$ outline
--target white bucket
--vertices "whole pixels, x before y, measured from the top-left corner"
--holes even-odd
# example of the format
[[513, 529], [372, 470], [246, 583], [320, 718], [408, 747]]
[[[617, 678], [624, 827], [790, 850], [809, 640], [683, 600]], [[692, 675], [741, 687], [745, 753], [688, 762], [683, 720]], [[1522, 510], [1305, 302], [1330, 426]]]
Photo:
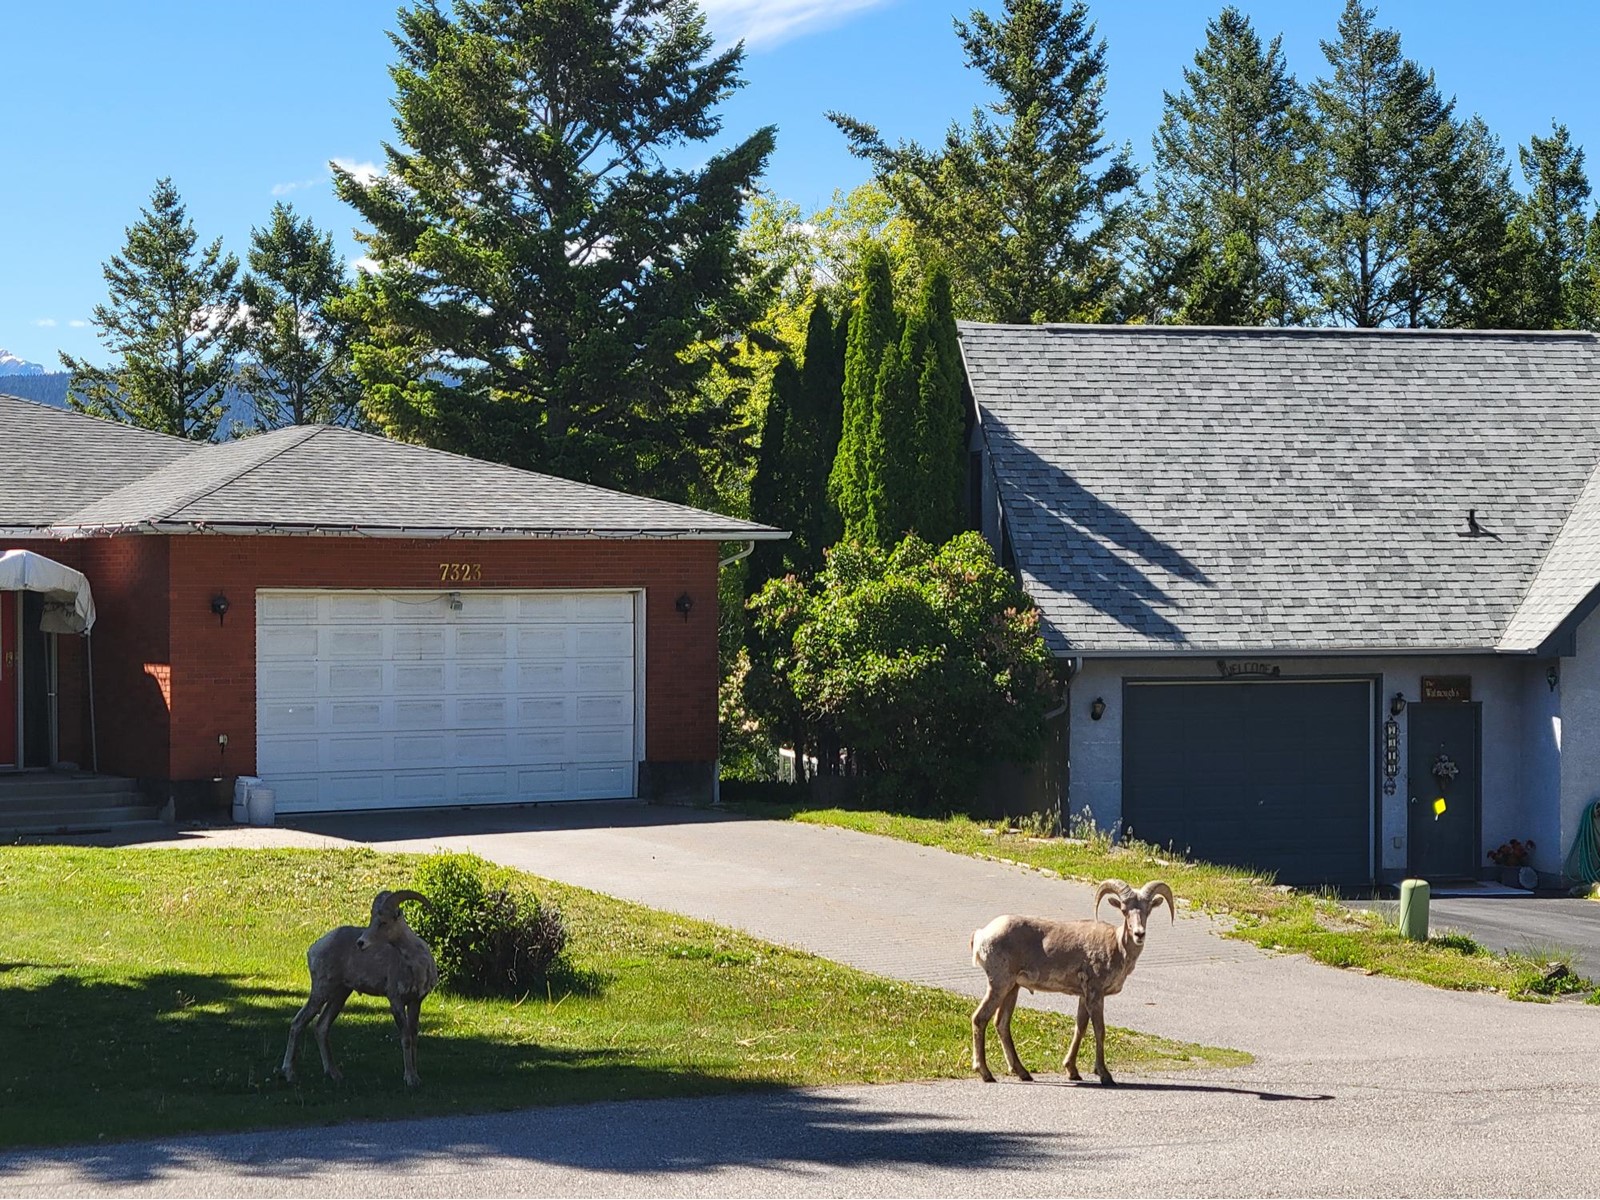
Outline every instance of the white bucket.
[[250, 789], [247, 805], [249, 822], [252, 826], [270, 826], [274, 824], [275, 816], [275, 790], [265, 787], [257, 786]]
[[248, 800], [251, 789], [262, 786], [262, 778], [250, 776], [241, 776], [236, 778], [234, 787], [232, 809], [232, 818], [235, 823], [245, 823], [249, 820], [248, 811]]

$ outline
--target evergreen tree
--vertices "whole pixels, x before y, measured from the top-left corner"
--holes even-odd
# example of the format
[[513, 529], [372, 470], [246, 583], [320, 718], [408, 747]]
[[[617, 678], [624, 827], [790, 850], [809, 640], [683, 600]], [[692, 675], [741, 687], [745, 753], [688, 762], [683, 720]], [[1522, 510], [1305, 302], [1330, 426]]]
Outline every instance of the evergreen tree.
[[977, 11], [955, 25], [969, 67], [977, 70], [999, 95], [988, 111], [975, 109], [969, 126], [952, 125], [939, 151], [911, 142], [890, 146], [875, 127], [841, 113], [828, 114], [849, 140], [852, 152], [872, 163], [878, 181], [898, 205], [918, 236], [956, 271], [964, 308], [978, 319], [1012, 322], [1106, 319], [1113, 312], [1119, 285], [1118, 249], [1130, 214], [1123, 196], [1137, 182], [1128, 147], [1113, 154], [1104, 140], [1105, 43], [1097, 40], [1083, 0], [1005, 0], [999, 18]]
[[1526, 327], [1546, 329], [1584, 327], [1591, 307], [1587, 256], [1590, 227], [1589, 203], [1591, 192], [1582, 148], [1572, 143], [1567, 126], [1553, 124], [1551, 137], [1533, 136], [1518, 152], [1527, 190], [1518, 215], [1525, 252], [1524, 266], [1528, 308], [1522, 319]]
[[964, 528], [967, 462], [964, 378], [949, 275], [942, 266], [935, 266], [930, 272], [902, 342], [903, 352], [917, 380], [919, 479], [916, 502], [918, 532], [935, 545], [943, 544]]
[[[801, 376], [790, 357], [782, 355], [774, 368], [769, 385], [757, 464], [750, 491], [750, 515], [753, 520], [792, 531], [796, 523], [794, 455], [796, 447], [789, 428], [797, 406], [801, 405]], [[754, 594], [770, 579], [783, 574], [787, 547], [781, 542], [759, 541], [750, 557], [748, 593]]]
[[1303, 264], [1323, 316], [1359, 327], [1437, 323], [1448, 300], [1450, 246], [1438, 244], [1437, 213], [1448, 208], [1443, 167], [1452, 142], [1453, 102], [1442, 99], [1431, 74], [1402, 56], [1399, 34], [1376, 26], [1376, 11], [1348, 0], [1338, 25], [1338, 41], [1321, 44], [1333, 74], [1311, 85], [1313, 150], [1322, 188], [1307, 210], [1304, 227], [1311, 244]]
[[842, 420], [837, 452], [829, 477], [828, 494], [841, 517], [843, 537], [864, 538], [870, 509], [868, 459], [878, 375], [886, 348], [898, 339], [900, 331], [893, 301], [889, 259], [880, 247], [870, 247], [863, 256], [860, 287], [850, 319], [842, 385]]
[[790, 475], [787, 483], [792, 509], [792, 536], [786, 547], [790, 565], [805, 578], [811, 578], [824, 564], [823, 550], [840, 537], [838, 517], [828, 497], [827, 482], [838, 448], [842, 415], [842, 364], [836, 356], [833, 324], [826, 304], [819, 297], [813, 303], [809, 319], [798, 391], [788, 419], [784, 455]]
[[868, 438], [865, 470], [867, 505], [858, 540], [887, 550], [921, 525], [923, 514], [919, 509], [922, 458], [918, 441], [919, 427], [917, 378], [899, 340], [886, 345], [875, 382]]
[[320, 233], [309, 218], [297, 219], [291, 205], [275, 204], [268, 227], [253, 230], [247, 274], [240, 289], [247, 313], [243, 326], [244, 345], [250, 360], [240, 374], [240, 387], [254, 402], [257, 429], [266, 430], [289, 425], [316, 424], [351, 425], [358, 418], [359, 387], [350, 368], [349, 325], [332, 314], [330, 307], [345, 289], [345, 265], [334, 249], [332, 234]]
[[1441, 217], [1451, 236], [1453, 261], [1451, 265], [1456, 285], [1448, 300], [1444, 323], [1449, 326], [1475, 328], [1512, 328], [1523, 324], [1523, 253], [1512, 237], [1511, 225], [1516, 199], [1503, 149], [1479, 116], [1456, 125], [1453, 147], [1446, 156], [1449, 178], [1444, 189], [1447, 205]]
[[1165, 112], [1154, 142], [1157, 199], [1146, 215], [1144, 238], [1166, 244], [1158, 258], [1174, 265], [1153, 299], [1151, 315], [1205, 324], [1262, 324], [1291, 321], [1297, 312], [1289, 268], [1299, 214], [1312, 188], [1303, 148], [1307, 121], [1301, 91], [1286, 66], [1279, 36], [1264, 48], [1248, 18], [1230, 5], [1206, 26], [1206, 41], [1184, 72], [1184, 90], [1164, 94]]
[[716, 52], [693, 0], [457, 0], [450, 15], [425, 0], [400, 12], [394, 80], [398, 144], [385, 147], [386, 173], [369, 182], [336, 167], [336, 189], [372, 226], [361, 238], [381, 270], [362, 279], [349, 304], [366, 329], [354, 355], [370, 416], [389, 434], [599, 484], [677, 498], [690, 495], [704, 475], [706, 450], [733, 437], [727, 406], [695, 389], [727, 335], [748, 327], [738, 235], [741, 210], [774, 144], [770, 127], [721, 152], [703, 148], [721, 130], [716, 106], [741, 85], [742, 47]]
[[222, 253], [220, 238], [199, 249], [194, 228], [169, 177], [157, 181], [150, 204], [126, 231], [125, 250], [111, 258], [102, 271], [109, 287], [109, 302], [95, 307], [91, 322], [117, 363], [104, 369], [63, 353], [60, 362], [72, 375], [67, 399], [77, 411], [203, 442], [214, 437], [224, 416], [224, 393], [233, 379], [239, 344], [237, 258]]

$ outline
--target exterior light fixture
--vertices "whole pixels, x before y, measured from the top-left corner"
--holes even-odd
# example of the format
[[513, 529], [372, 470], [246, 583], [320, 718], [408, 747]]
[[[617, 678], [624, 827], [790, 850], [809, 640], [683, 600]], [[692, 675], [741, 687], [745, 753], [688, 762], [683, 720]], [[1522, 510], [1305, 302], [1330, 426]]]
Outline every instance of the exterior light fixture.
[[225, 594], [219, 591], [210, 601], [210, 609], [219, 619], [219, 625], [224, 623], [225, 616], [231, 605]]
[[463, 608], [463, 603], [459, 592], [450, 592], [447, 597], [447, 603], [450, 611], [461, 611]]
[[1101, 720], [1106, 710], [1106, 703], [1103, 698], [1097, 697], [1090, 704], [1089, 712], [1092, 720], [1097, 721]]
[[1403, 713], [1407, 706], [1407, 702], [1402, 692], [1396, 692], [1393, 697], [1390, 703], [1389, 710], [1392, 717], [1397, 717]]
[[1556, 662], [1552, 662], [1547, 669], [1545, 676], [1551, 693], [1556, 690], [1560, 679], [1559, 667]]
[[675, 603], [675, 609], [681, 615], [687, 623], [694, 604], [693, 598], [686, 592], [678, 597]]

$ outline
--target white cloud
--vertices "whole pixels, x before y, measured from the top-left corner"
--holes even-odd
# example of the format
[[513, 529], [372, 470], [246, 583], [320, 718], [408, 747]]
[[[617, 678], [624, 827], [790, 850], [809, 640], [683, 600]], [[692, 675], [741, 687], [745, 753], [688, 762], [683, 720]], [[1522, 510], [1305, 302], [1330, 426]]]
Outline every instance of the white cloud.
[[861, 12], [881, 6], [890, 0], [702, 0], [702, 5], [718, 38], [729, 42], [743, 40], [750, 48], [769, 47], [808, 33], [832, 27]]
[[67, 323], [70, 328], [84, 328], [88, 326], [89, 322], [83, 319], [70, 319]]
[[270, 190], [271, 196], [278, 197], [288, 195], [296, 191], [314, 186], [322, 182], [324, 177], [319, 177], [310, 179], [274, 184]]
[[377, 261], [367, 256], [361, 256], [352, 261], [350, 265], [354, 270], [368, 274], [376, 274], [380, 272], [381, 268]]
[[33, 323], [36, 326], [42, 328], [53, 328], [57, 326], [57, 320], [53, 318], [36, 319]]
[[357, 182], [363, 185], [369, 185], [377, 178], [385, 173], [383, 168], [371, 161], [359, 161], [342, 158], [333, 158], [332, 163], [355, 178]]

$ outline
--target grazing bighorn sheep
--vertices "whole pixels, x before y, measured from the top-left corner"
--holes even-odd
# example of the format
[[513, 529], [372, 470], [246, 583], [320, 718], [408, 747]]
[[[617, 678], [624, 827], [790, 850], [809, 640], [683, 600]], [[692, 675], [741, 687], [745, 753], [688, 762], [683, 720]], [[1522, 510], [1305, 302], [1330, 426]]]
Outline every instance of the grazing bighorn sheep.
[[[1033, 1078], [1019, 1061], [1009, 1026], [1021, 987], [1079, 996], [1075, 1030], [1063, 1065], [1070, 1079], [1081, 1080], [1076, 1061], [1087, 1024], [1092, 1020], [1095, 1034], [1095, 1072], [1104, 1086], [1115, 1083], [1104, 1060], [1104, 998], [1119, 992], [1135, 967], [1145, 939], [1147, 916], [1163, 900], [1172, 914], [1176, 901], [1168, 884], [1154, 880], [1136, 890], [1120, 879], [1102, 881], [1095, 895], [1095, 920], [1068, 921], [1007, 915], [995, 919], [972, 935], [973, 962], [988, 975], [988, 989], [972, 1017], [974, 1068], [985, 1082], [995, 1081], [986, 1060], [986, 1030], [992, 1016], [1008, 1066], [1022, 1082]], [[1097, 917], [1101, 900], [1107, 899], [1124, 914], [1120, 927], [1102, 922]]]
[[413, 1087], [420, 1082], [416, 1069], [416, 1044], [421, 1001], [437, 985], [437, 968], [430, 949], [405, 921], [398, 905], [407, 900], [429, 903], [426, 897], [413, 890], [384, 891], [374, 898], [368, 927], [342, 926], [329, 931], [308, 949], [307, 959], [311, 980], [310, 998], [293, 1019], [281, 1073], [289, 1082], [295, 1079], [294, 1062], [303, 1028], [314, 1019], [313, 1032], [326, 1074], [336, 1082], [343, 1078], [330, 1053], [329, 1030], [352, 992], [387, 997], [401, 1037], [405, 1083]]

